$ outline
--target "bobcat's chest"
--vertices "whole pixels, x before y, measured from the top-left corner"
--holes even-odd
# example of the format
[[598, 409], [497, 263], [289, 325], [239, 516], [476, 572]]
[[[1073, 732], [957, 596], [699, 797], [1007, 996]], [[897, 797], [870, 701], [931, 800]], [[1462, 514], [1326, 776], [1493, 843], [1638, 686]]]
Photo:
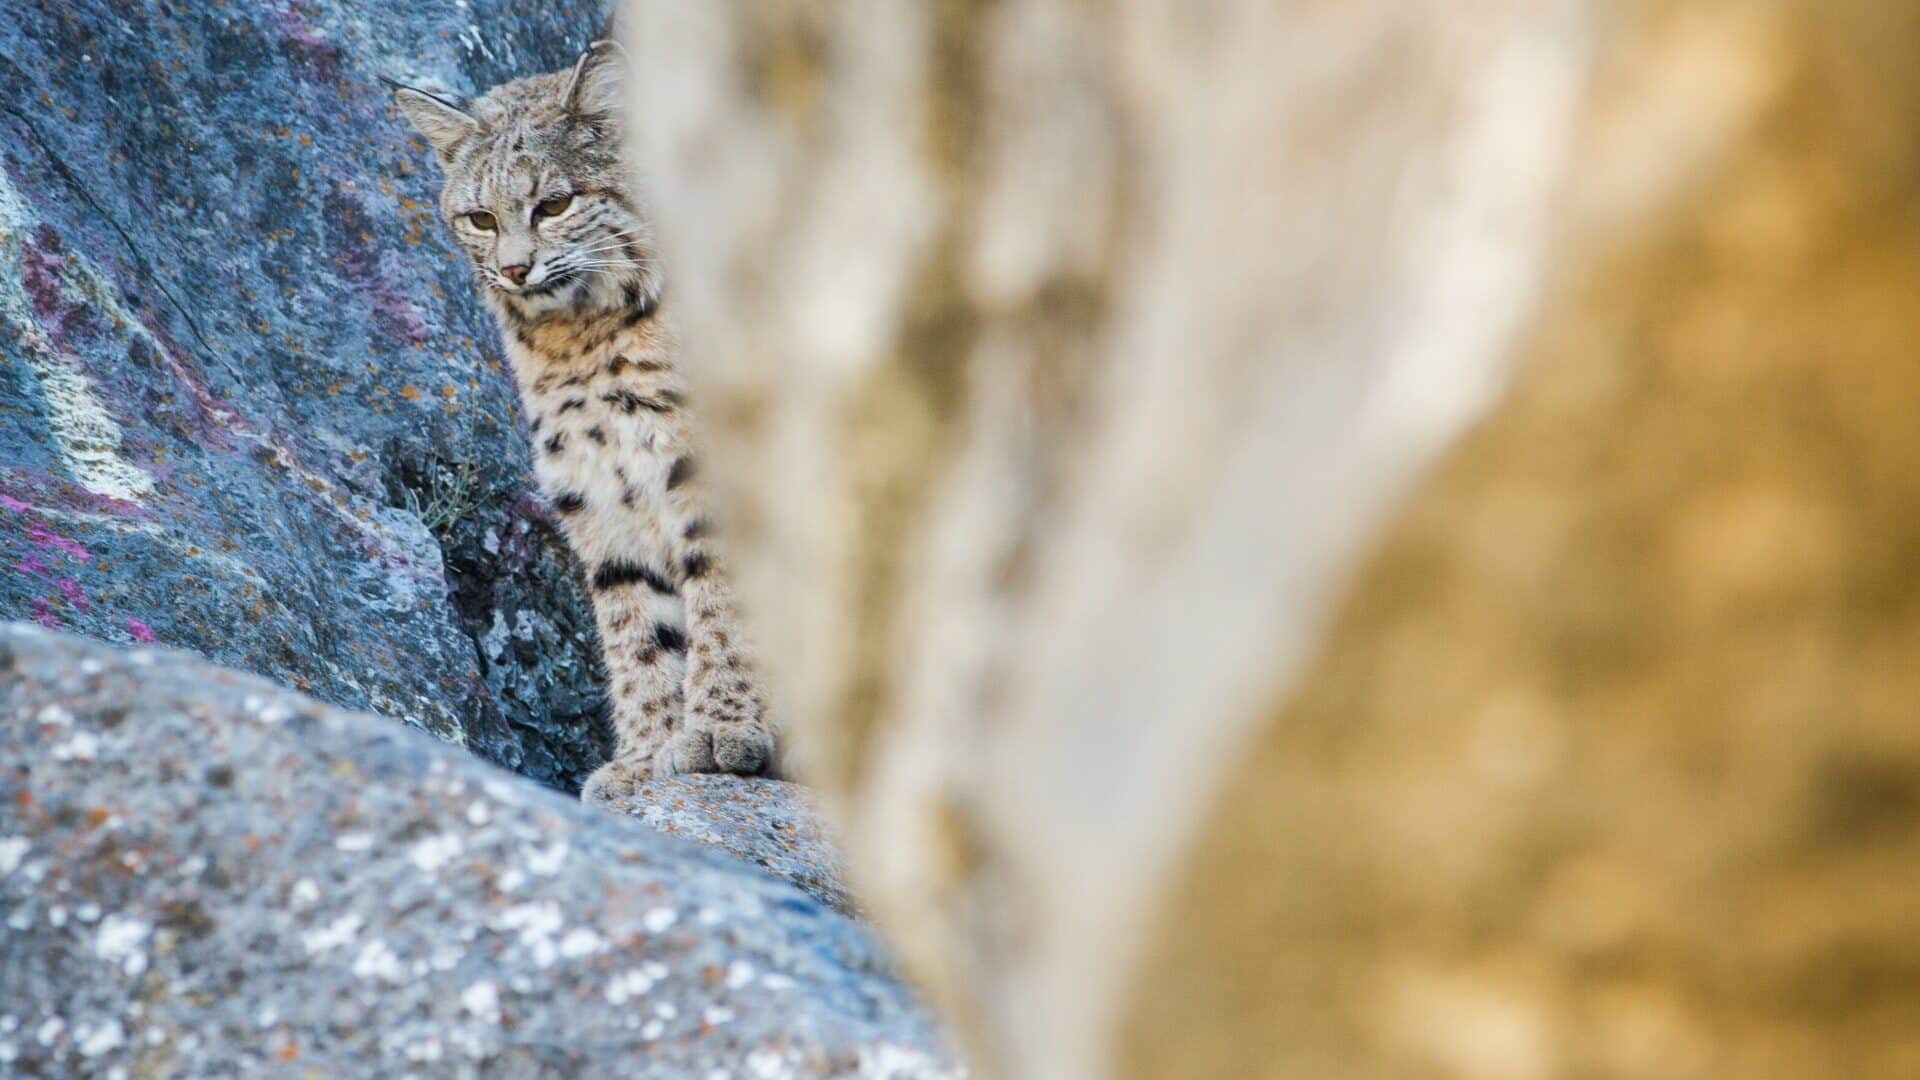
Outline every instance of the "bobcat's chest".
[[677, 394], [639, 381], [605, 377], [525, 395], [531, 425], [536, 476], [582, 559], [589, 563], [640, 556], [664, 562], [673, 547], [670, 525], [664, 518], [672, 464], [684, 449]]

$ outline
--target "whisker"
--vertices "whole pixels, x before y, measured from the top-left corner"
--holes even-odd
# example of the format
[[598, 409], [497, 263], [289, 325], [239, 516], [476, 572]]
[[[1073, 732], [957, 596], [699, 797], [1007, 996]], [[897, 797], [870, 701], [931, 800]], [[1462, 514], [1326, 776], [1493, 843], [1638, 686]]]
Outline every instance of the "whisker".
[[602, 241], [629, 242], [637, 242], [646, 239], [642, 234], [626, 231], [610, 232], [594, 239]]
[[626, 250], [630, 245], [624, 242], [618, 242], [589, 248], [576, 249], [578, 254], [594, 254], [608, 251], [621, 250]]

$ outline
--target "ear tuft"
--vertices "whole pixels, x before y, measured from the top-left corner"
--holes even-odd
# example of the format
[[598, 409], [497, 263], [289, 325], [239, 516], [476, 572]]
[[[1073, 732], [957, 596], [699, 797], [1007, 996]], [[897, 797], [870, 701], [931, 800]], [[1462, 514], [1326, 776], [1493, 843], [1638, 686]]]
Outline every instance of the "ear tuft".
[[480, 129], [478, 121], [454, 103], [433, 94], [410, 87], [390, 83], [394, 88], [394, 102], [402, 114], [429, 143], [443, 162], [450, 160], [455, 150]]
[[623, 49], [613, 40], [602, 40], [593, 43], [577, 62], [563, 92], [562, 99], [567, 112], [579, 116], [611, 115], [617, 111], [627, 57]]

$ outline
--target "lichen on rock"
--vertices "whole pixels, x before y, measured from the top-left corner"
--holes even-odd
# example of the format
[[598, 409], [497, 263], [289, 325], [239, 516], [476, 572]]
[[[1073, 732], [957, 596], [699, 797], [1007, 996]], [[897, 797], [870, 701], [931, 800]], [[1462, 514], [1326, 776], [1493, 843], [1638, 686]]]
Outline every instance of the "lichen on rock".
[[708, 1075], [716, 1068], [762, 1076], [846, 1075], [921, 1080], [960, 1075], [931, 1018], [866, 928], [746, 861], [563, 797], [384, 718], [352, 713], [170, 650], [122, 651], [17, 623], [0, 629], [0, 768], [0, 1073], [33, 1075], [237, 1075], [287, 1068], [324, 1075]]
[[[292, 6], [71, 5], [29, 1], [0, 8], [0, 614], [127, 645], [155, 640], [272, 677], [338, 704], [395, 716], [561, 789], [572, 789], [602, 756], [598, 666], [573, 564], [530, 489], [518, 406], [485, 313], [433, 220], [433, 176], [378, 81], [384, 73], [464, 91], [565, 63], [604, 23], [600, 4], [571, 0], [531, 7], [497, 0], [375, 13], [324, 0]], [[516, 629], [503, 648], [487, 647], [496, 623]]]

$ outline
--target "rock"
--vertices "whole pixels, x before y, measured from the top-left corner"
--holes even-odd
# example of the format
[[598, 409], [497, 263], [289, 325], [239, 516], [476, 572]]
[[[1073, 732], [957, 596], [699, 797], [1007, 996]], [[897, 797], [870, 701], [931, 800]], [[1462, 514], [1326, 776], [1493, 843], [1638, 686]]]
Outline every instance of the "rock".
[[330, 702], [399, 717], [557, 787], [570, 788], [602, 757], [594, 726], [601, 682], [584, 602], [570, 560], [528, 482], [525, 437], [490, 322], [432, 217], [433, 170], [377, 79], [381, 75], [463, 91], [566, 64], [603, 24], [599, 3], [567, 0], [531, 5], [499, 0], [374, 10], [336, 0], [279, 5], [14, 1], [0, 6], [0, 499], [0, 614], [123, 644], [159, 641], [292, 684]]
[[1402, 1077], [1843, 1080], [1920, 1077], [1920, 379], [1920, 4], [1867, 0], [1504, 0], [1466, 5], [1277, 0], [737, 5], [628, 0], [644, 152], [683, 331], [712, 359], [693, 374], [710, 417], [712, 474], [731, 483], [735, 566], [813, 778], [831, 792], [864, 896], [972, 1038], [979, 1067], [1003, 1078]]
[[[734, 572], [809, 778], [831, 793], [863, 894], [917, 974], [950, 1006], [982, 1069], [1010, 1080], [1107, 1078], [1139, 1059], [1118, 1047], [1143, 988], [1160, 983], [1141, 947], [1175, 887], [1207, 891], [1183, 860], [1222, 781], [1311, 653], [1338, 586], [1403, 493], [1505, 385], [1510, 342], [1530, 313], [1555, 228], [1550, 212], [1587, 52], [1580, 0], [1402, 5], [1261, 0], [737, 5], [627, 0], [636, 159], [650, 182], [679, 325], [702, 357], [691, 369]], [[1192, 1068], [1192, 1046], [1252, 1046], [1293, 999], [1237, 999], [1167, 1034], [1162, 1052], [1181, 1076], [1260, 1076], [1266, 1070]], [[1281, 897], [1313, 878], [1278, 875], [1263, 882]], [[1283, 1075], [1366, 1075], [1307, 1063]], [[1299, 836], [1254, 817], [1237, 828]]]
[[[0, 1071], [12, 1075], [241, 1075], [281, 1068], [327, 1076], [468, 1075], [708, 1076], [714, 1068], [754, 1076], [956, 1076], [927, 1013], [897, 978], [867, 929], [736, 858], [580, 805], [394, 722], [346, 711], [173, 651], [125, 652], [16, 623], [0, 633], [0, 807], [0, 906], [8, 920], [0, 951]], [[689, 803], [728, 798], [697, 782], [683, 785]], [[790, 793], [771, 786], [748, 798], [792, 807]]]
[[656, 780], [641, 786], [637, 798], [611, 805], [657, 830], [721, 848], [792, 883], [827, 905], [852, 916], [860, 913], [847, 884], [842, 855], [825, 832], [809, 792], [797, 785], [781, 781], [710, 775], [689, 775]]

